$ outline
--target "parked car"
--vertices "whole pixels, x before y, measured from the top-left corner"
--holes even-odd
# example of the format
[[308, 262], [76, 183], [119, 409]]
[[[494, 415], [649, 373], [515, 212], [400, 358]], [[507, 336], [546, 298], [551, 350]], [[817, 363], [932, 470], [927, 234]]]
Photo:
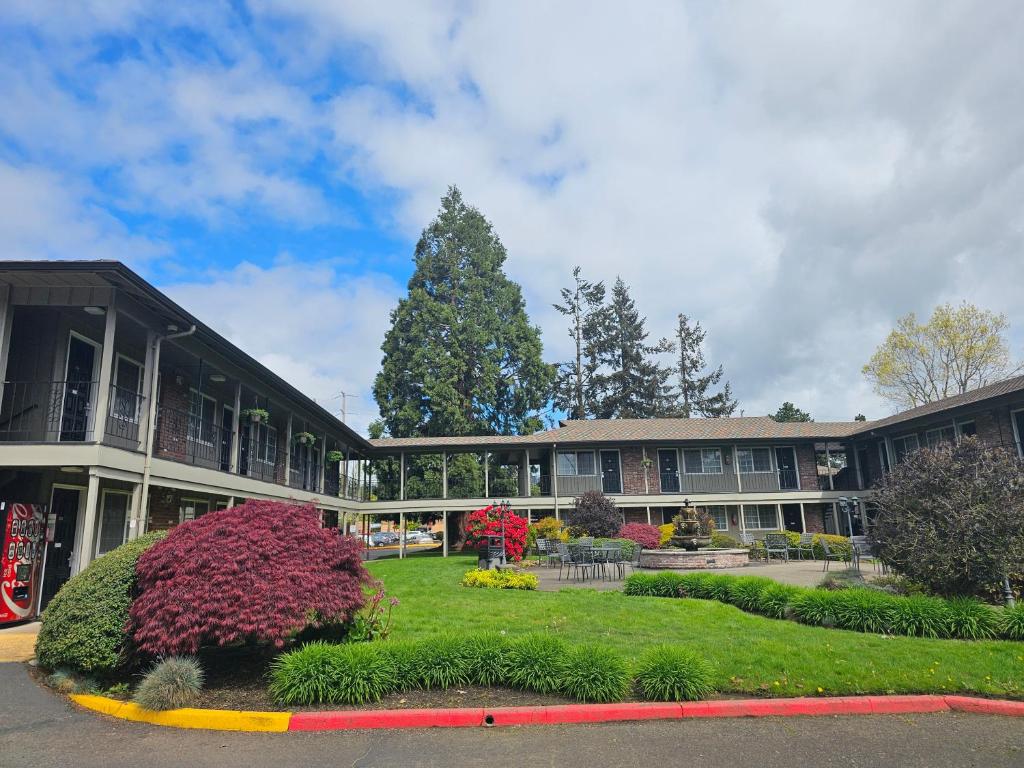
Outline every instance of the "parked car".
[[380, 547], [391, 543], [390, 534], [382, 532], [376, 532], [371, 535], [371, 546]]
[[420, 531], [411, 531], [406, 534], [406, 544], [414, 544], [433, 543], [432, 537], [428, 534]]

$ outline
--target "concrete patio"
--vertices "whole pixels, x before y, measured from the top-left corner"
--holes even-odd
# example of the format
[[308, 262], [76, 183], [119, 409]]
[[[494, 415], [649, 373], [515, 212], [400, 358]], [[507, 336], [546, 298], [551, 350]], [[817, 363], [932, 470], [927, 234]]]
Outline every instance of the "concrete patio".
[[[773, 560], [769, 565], [762, 561], [752, 562], [743, 567], [715, 569], [703, 572], [708, 572], [738, 575], [752, 575], [769, 577], [783, 583], [804, 587], [816, 587], [828, 573], [847, 573], [846, 564], [831, 563], [828, 571], [823, 571], [823, 561], [792, 561], [788, 562]], [[530, 572], [537, 575], [539, 582], [538, 589], [542, 591], [557, 591], [564, 588], [584, 588], [602, 591], [614, 591], [621, 590], [623, 586], [623, 579], [590, 579], [584, 580], [570, 579], [566, 569], [562, 569], [562, 577], [560, 581], [558, 567], [552, 568], [542, 565], [530, 567]], [[867, 581], [881, 574], [868, 564], [863, 564], [860, 573]], [[660, 571], [641, 569], [640, 572], [655, 573]], [[631, 569], [627, 567], [626, 574], [632, 573]], [[677, 571], [683, 573], [698, 571]]]

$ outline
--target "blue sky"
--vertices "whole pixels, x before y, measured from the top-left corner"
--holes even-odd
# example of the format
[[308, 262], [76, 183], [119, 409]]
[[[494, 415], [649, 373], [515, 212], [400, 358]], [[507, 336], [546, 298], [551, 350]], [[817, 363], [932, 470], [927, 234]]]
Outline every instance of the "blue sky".
[[564, 328], [550, 306], [577, 263], [593, 279], [628, 281], [655, 336], [669, 334], [679, 311], [698, 318], [709, 331], [709, 358], [722, 363], [746, 414], [764, 414], [790, 399], [824, 420], [889, 412], [860, 377], [859, 369], [899, 315], [965, 299], [1009, 316], [1014, 356], [1024, 353], [1024, 316], [1017, 287], [1024, 282], [1024, 92], [1024, 12], [1017, 3], [646, 3], [642, 15], [622, 3], [343, 2], [336, 0], [148, 3], [136, 0], [48, 3], [13, 1], [0, 12], [0, 241], [8, 258], [114, 258], [127, 262], [248, 351], [322, 401], [351, 391], [353, 423], [362, 428], [375, 412], [369, 393], [389, 312], [403, 291], [416, 238], [452, 182], [494, 222], [510, 253], [507, 271], [521, 285], [552, 362], [567, 352]]

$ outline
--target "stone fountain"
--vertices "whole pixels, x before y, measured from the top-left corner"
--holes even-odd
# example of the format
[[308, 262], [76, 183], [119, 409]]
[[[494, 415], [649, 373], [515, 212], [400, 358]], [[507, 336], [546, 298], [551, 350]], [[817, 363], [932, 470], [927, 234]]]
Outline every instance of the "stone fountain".
[[696, 551], [701, 548], [707, 548], [711, 543], [711, 530], [706, 521], [699, 520], [697, 508], [686, 504], [673, 519], [674, 532], [669, 542], [672, 547], [689, 551]]
[[715, 548], [710, 546], [714, 527], [712, 519], [707, 512], [700, 512], [685, 499], [683, 506], [673, 520], [674, 530], [666, 548], [641, 551], [639, 562], [641, 567], [656, 569], [716, 569], [741, 567], [749, 563], [749, 551], [742, 548]]

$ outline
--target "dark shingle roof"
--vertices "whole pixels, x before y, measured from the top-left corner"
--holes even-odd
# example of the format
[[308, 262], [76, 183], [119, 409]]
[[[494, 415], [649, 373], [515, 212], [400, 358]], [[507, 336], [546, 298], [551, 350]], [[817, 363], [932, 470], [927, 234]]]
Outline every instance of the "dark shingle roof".
[[937, 414], [960, 407], [974, 404], [1002, 396], [1024, 391], [1024, 375], [1007, 379], [960, 394], [952, 396], [897, 413], [891, 416], [864, 424], [860, 432], [870, 431], [919, 418]]

